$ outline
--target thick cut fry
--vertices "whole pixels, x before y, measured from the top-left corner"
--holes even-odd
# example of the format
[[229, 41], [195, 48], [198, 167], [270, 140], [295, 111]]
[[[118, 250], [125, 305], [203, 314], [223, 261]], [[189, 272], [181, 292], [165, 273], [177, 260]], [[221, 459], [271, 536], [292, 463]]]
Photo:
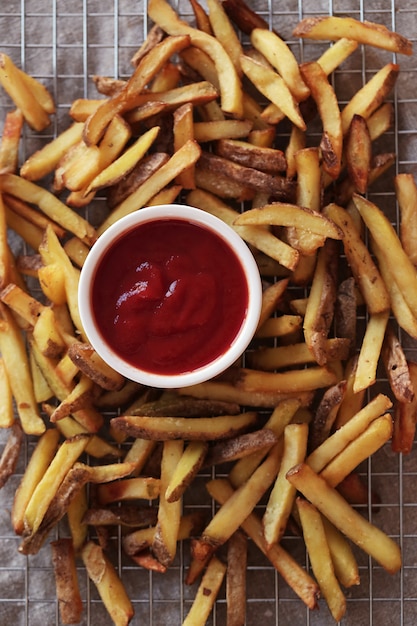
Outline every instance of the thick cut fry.
[[301, 130], [306, 130], [306, 125], [300, 112], [298, 104], [284, 81], [280, 75], [272, 69], [244, 54], [241, 57], [241, 64], [243, 72], [247, 77], [266, 98], [279, 108], [286, 117]]
[[323, 169], [334, 179], [338, 178], [341, 170], [341, 163], [343, 143], [342, 123], [340, 111], [336, 95], [325, 73], [317, 61], [316, 62], [303, 63], [300, 67], [301, 74], [311, 93], [312, 97], [316, 103], [323, 126], [323, 133], [320, 145]]
[[323, 395], [314, 414], [310, 427], [309, 440], [309, 450], [312, 451], [327, 439], [331, 431], [336, 418], [337, 412], [344, 397], [346, 386], [346, 381], [342, 381], [326, 390]]
[[210, 141], [214, 141], [226, 139], [235, 139], [247, 137], [252, 129], [252, 122], [249, 120], [215, 120], [217, 121], [197, 122], [194, 125], [194, 138], [200, 143], [206, 143]]
[[[188, 140], [194, 140], [193, 103], [186, 103], [175, 110], [173, 116], [173, 132], [174, 150], [176, 151], [182, 147]], [[177, 178], [176, 182], [184, 188], [191, 189], [195, 188], [195, 165], [192, 165], [181, 173]]]
[[251, 432], [218, 442], [210, 447], [204, 459], [204, 466], [207, 467], [212, 465], [224, 463], [249, 456], [253, 455], [255, 452], [262, 451], [266, 454], [278, 440], [278, 438], [273, 431], [265, 427], [259, 430]]
[[17, 464], [23, 440], [23, 431], [19, 421], [15, 421], [10, 425], [9, 434], [7, 440], [0, 457], [0, 489], [4, 486], [10, 477], [14, 474]]
[[377, 374], [377, 368], [380, 357], [389, 317], [389, 311], [372, 314], [369, 318], [365, 333], [359, 353], [358, 361], [353, 390], [356, 393], [368, 388], [376, 382]]
[[299, 101], [306, 99], [309, 94], [309, 89], [302, 77], [298, 63], [287, 44], [275, 33], [267, 29], [254, 28], [251, 33], [251, 43], [258, 51], [262, 53], [272, 66], [277, 70], [284, 80], [296, 100]]
[[173, 562], [176, 554], [181, 515], [181, 498], [168, 501], [167, 496], [167, 491], [172, 477], [183, 455], [184, 449], [184, 441], [164, 441], [161, 463], [160, 496], [158, 511], [158, 518], [152, 546], [153, 553], [161, 564], [167, 567]]
[[[247, 482], [238, 488], [234, 493], [217, 512], [202, 533], [201, 550], [205, 557], [227, 541], [252, 512], [255, 506], [276, 478], [280, 462], [277, 446], [274, 446], [263, 463], [257, 468]], [[211, 496], [211, 481], [206, 486]]]
[[323, 516], [321, 517], [324, 528], [328, 545], [331, 555], [335, 574], [340, 583], [346, 588], [360, 584], [359, 568], [350, 544], [346, 538], [334, 525], [330, 523], [328, 519]]
[[[269, 560], [287, 583], [304, 603], [311, 609], [316, 608], [319, 592], [317, 584], [303, 568], [284, 550], [280, 544], [274, 544], [268, 551], [265, 542], [261, 520], [252, 512], [242, 523], [242, 528], [254, 542], [261, 551]], [[222, 505], [226, 503], [233, 495], [235, 492], [229, 482], [225, 479], [216, 479], [211, 482], [210, 492], [213, 498]]]
[[367, 520], [359, 513], [351, 507], [337, 491], [331, 487], [306, 464], [301, 464], [290, 470], [287, 474], [288, 480], [325, 516], [350, 539], [382, 565], [386, 571], [393, 574], [401, 568], [401, 553], [397, 544], [386, 534]]
[[[417, 399], [416, 394], [411, 402], [397, 402], [394, 413], [394, 427], [391, 446], [394, 452], [400, 452], [404, 454], [409, 454], [413, 447], [415, 437], [417, 420]], [[410, 361], [408, 364], [409, 375], [412, 381], [413, 387], [417, 388], [417, 363]]]
[[96, 236], [95, 230], [90, 223], [67, 206], [47, 190], [27, 180], [12, 174], [5, 174], [0, 177], [0, 188], [3, 192], [8, 193], [17, 197], [24, 201], [36, 204], [47, 216], [67, 230], [86, 242], [91, 244], [95, 240]]
[[0, 56], [0, 83], [12, 100], [17, 108], [21, 110], [28, 124], [34, 129], [38, 131], [44, 130], [50, 123], [50, 119], [48, 114], [41, 105], [33, 92], [28, 86], [22, 72], [16, 67], [10, 57], [3, 53]]
[[[312, 363], [316, 363], [314, 356], [306, 343], [299, 343], [297, 344], [290, 344], [282, 346], [269, 348], [262, 348], [252, 353], [248, 359], [250, 366], [254, 368], [269, 371], [278, 369], [279, 370], [293, 366]], [[350, 342], [346, 339], [332, 338], [327, 340], [323, 345], [330, 361], [345, 360], [349, 356]]]
[[165, 498], [168, 504], [179, 500], [202, 466], [207, 452], [208, 446], [207, 442], [199, 441], [193, 441], [188, 444], [175, 467], [169, 479], [165, 492]]
[[22, 334], [10, 311], [3, 304], [0, 309], [0, 348], [4, 365], [15, 402], [18, 415], [23, 429], [26, 434], [41, 435], [45, 430], [45, 425], [43, 421], [35, 398], [32, 379], [30, 373], [30, 366]]
[[0, 428], [7, 428], [12, 426], [14, 421], [13, 396], [9, 380], [3, 358], [0, 357], [0, 396], [1, 400], [0, 405]]
[[240, 57], [242, 53], [242, 47], [237, 33], [231, 23], [227, 14], [224, 9], [223, 4], [220, 0], [208, 0], [207, 4], [209, 20], [212, 31], [212, 33], [225, 49], [233, 64], [238, 75], [241, 76]]
[[372, 146], [370, 133], [366, 121], [362, 116], [355, 114], [351, 121], [346, 141], [345, 156], [349, 175], [356, 188], [358, 193], [365, 194], [367, 190], [369, 182], [369, 177], [372, 161]]
[[14, 496], [11, 514], [11, 518], [14, 531], [18, 535], [22, 535], [24, 528], [24, 516], [27, 505], [37, 485], [46, 471], [55, 455], [57, 449], [59, 438], [59, 432], [55, 429], [48, 429], [40, 438], [31, 456], [24, 474]]
[[71, 147], [79, 142], [82, 138], [83, 124], [79, 122], [73, 124], [61, 133], [54, 139], [39, 150], [33, 153], [22, 165], [20, 169], [20, 175], [25, 178], [32, 181], [39, 180], [54, 170], [63, 156]]
[[316, 361], [319, 365], [323, 365], [328, 362], [328, 358], [326, 350], [326, 343], [332, 321], [334, 314], [334, 306], [336, 298], [337, 271], [338, 267], [337, 262], [337, 250], [333, 240], [327, 240], [324, 246], [320, 249], [305, 312], [303, 325], [305, 341], [308, 347], [311, 351]]
[[286, 528], [287, 524], [294, 502], [296, 493], [294, 487], [286, 480], [286, 473], [294, 466], [304, 461], [307, 449], [308, 424], [290, 424], [285, 427], [284, 434], [284, 449], [277, 477], [271, 491], [262, 521], [263, 525], [266, 545], [269, 549], [273, 544], [280, 542]]
[[[99, 503], [103, 505], [114, 502], [128, 500], [143, 499], [152, 500], [157, 498], [160, 493], [160, 480], [152, 477], [140, 477], [130, 478], [123, 480], [115, 480], [119, 477], [114, 475], [115, 481], [103, 484], [99, 484], [97, 492]], [[134, 463], [130, 463], [127, 469], [128, 473], [134, 469]], [[103, 482], [101, 480], [97, 482]]]
[[272, 204], [268, 204], [259, 208], [255, 208], [244, 212], [236, 219], [235, 223], [240, 224], [271, 225], [293, 227], [304, 229], [316, 234], [335, 239], [343, 239], [343, 234], [340, 228], [333, 222], [322, 214], [305, 207], [281, 202], [277, 202]]
[[227, 620], [227, 626], [239, 626], [245, 622], [246, 608], [246, 578], [247, 556], [247, 538], [242, 532], [238, 531], [228, 540], [227, 561], [226, 586]]
[[393, 429], [392, 417], [387, 413], [371, 422], [367, 428], [356, 439], [349, 444], [333, 459], [326, 466], [320, 473], [320, 474], [330, 486], [335, 487], [348, 475], [364, 460], [370, 456], [386, 443], [391, 436]]
[[205, 573], [198, 588], [196, 596], [189, 612], [183, 622], [183, 626], [204, 626], [211, 612], [219, 590], [226, 573], [226, 565], [221, 562], [215, 555], [210, 560]]
[[316, 40], [329, 40], [334, 41], [344, 37], [358, 42], [359, 43], [366, 44], [407, 55], [412, 55], [412, 45], [410, 41], [404, 37], [388, 29], [384, 26], [380, 24], [369, 22], [362, 22], [354, 18], [346, 17], [329, 16], [327, 17], [318, 17], [306, 18], [299, 23], [293, 32], [294, 36]]
[[383, 413], [391, 408], [392, 404], [391, 400], [383, 394], [379, 394], [345, 424], [342, 426], [329, 437], [307, 457], [306, 463], [316, 472], [321, 472], [324, 467], [352, 441], [356, 438], [366, 429], [369, 424]]
[[414, 399], [415, 393], [409, 370], [408, 363], [399, 339], [392, 326], [388, 326], [386, 330], [384, 341], [382, 348], [381, 355], [390, 385], [392, 391], [396, 399], [400, 402], [410, 402]]
[[99, 235], [109, 226], [122, 217], [144, 206], [155, 195], [164, 187], [177, 177], [180, 173], [195, 163], [199, 158], [202, 150], [194, 140], [190, 140], [185, 143], [169, 160], [165, 165], [163, 165], [148, 178], [141, 186], [118, 205], [110, 215], [103, 223], [99, 229]]
[[398, 65], [390, 62], [377, 72], [351, 99], [341, 112], [342, 128], [344, 136], [348, 132], [352, 119], [355, 114], [359, 115], [366, 119], [375, 112], [384, 101], [396, 82], [399, 71]]
[[417, 248], [416, 244], [417, 238], [417, 187], [412, 173], [402, 173], [395, 176], [394, 181], [397, 198], [401, 216], [400, 227], [400, 237], [402, 245], [404, 249], [414, 265], [417, 265]]
[[309, 368], [275, 373], [258, 371], [245, 368], [240, 370], [239, 377], [236, 383], [238, 387], [249, 392], [264, 391], [270, 391], [274, 390], [283, 393], [292, 393], [315, 390], [322, 387], [327, 387], [336, 382], [336, 373], [332, 370], [325, 367], [311, 367]]
[[85, 449], [89, 440], [89, 436], [81, 435], [70, 440], [66, 440], [58, 449], [55, 455], [40, 481], [36, 486], [26, 507], [24, 518], [25, 534], [31, 534], [36, 533], [51, 502], [57, 490], [68, 472]]
[[316, 507], [301, 498], [297, 498], [297, 507], [301, 522], [303, 534], [310, 560], [312, 569], [331, 613], [336, 622], [340, 621], [346, 612], [346, 600], [335, 575], [332, 559], [324, 527], [321, 516]]
[[212, 440], [230, 437], [249, 428], [255, 424], [257, 419], [257, 412], [247, 412], [239, 415], [214, 417], [186, 418], [156, 417], [129, 415], [114, 418], [110, 421], [114, 428], [135, 437], [140, 437], [148, 439], [156, 439], [160, 441], [171, 439], [198, 440]]
[[7, 222], [6, 209], [3, 200], [3, 196], [0, 192], [0, 289], [5, 287], [9, 281], [10, 277], [10, 260], [7, 235]]
[[20, 139], [24, 120], [23, 114], [19, 108], [6, 113], [0, 145], [0, 173], [16, 173], [18, 167], [18, 163]]
[[342, 230], [344, 235], [343, 240], [344, 249], [350, 266], [363, 295], [370, 313], [381, 313], [388, 310], [390, 305], [389, 297], [387, 290], [376, 265], [372, 258], [370, 253], [357, 230], [352, 219], [347, 211], [335, 204], [331, 204], [324, 208], [324, 214], [334, 221]]
[[74, 547], [71, 539], [65, 538], [61, 538], [52, 542], [51, 541], [52, 557], [57, 595], [62, 623], [67, 624], [71, 624], [78, 623], [81, 619], [83, 607], [78, 581], [76, 567]]
[[232, 61], [219, 41], [213, 36], [192, 27], [180, 19], [168, 3], [164, 0], [151, 0], [148, 4], [148, 14], [151, 19], [170, 35], [188, 35], [192, 45], [203, 50], [213, 61], [217, 71], [221, 94], [221, 105], [224, 112], [240, 117], [243, 113], [242, 102], [242, 89], [239, 77], [235, 69]]
[[[217, 143], [217, 153], [222, 156], [239, 164], [270, 173], [280, 173], [286, 170], [286, 160], [283, 152], [275, 148], [259, 145], [255, 143], [251, 143], [251, 138], [253, 142], [253, 133], [249, 133], [249, 137], [248, 141], [241, 141], [230, 138], [222, 139]], [[260, 133], [264, 131], [256, 131]]]
[[102, 388], [109, 390], [118, 390], [122, 388], [125, 382], [123, 376], [115, 371], [102, 360], [92, 347], [91, 345], [80, 342], [74, 341], [68, 349], [68, 355], [76, 366], [81, 371], [88, 377]]
[[337, 40], [334, 44], [326, 49], [317, 60], [320, 65], [326, 74], [329, 75], [341, 65], [358, 47], [358, 42], [349, 38], [343, 37]]
[[111, 618], [116, 626], [127, 626], [134, 614], [134, 610], [128, 596], [125, 588], [116, 571], [100, 546], [89, 540], [80, 553], [89, 576], [96, 586], [102, 600]]

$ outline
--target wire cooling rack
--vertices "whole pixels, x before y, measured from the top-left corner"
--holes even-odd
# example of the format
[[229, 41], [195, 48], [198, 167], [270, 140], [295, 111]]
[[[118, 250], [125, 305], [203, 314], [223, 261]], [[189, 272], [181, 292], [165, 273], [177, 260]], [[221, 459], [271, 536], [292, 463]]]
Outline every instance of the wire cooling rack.
[[[148, 31], [145, 0], [2, 0], [0, 8], [0, 48], [29, 73], [42, 81], [55, 96], [57, 111], [53, 126], [40, 135], [26, 129], [22, 144], [22, 159], [68, 125], [68, 109], [74, 98], [97, 95], [90, 76], [94, 74], [122, 77], [131, 75], [130, 59]], [[362, 584], [347, 591], [348, 609], [342, 624], [348, 626], [391, 624], [409, 626], [417, 622], [417, 449], [406, 457], [392, 453], [388, 444], [359, 469], [367, 479], [369, 492], [377, 491], [381, 498], [380, 511], [368, 510], [363, 513], [401, 544], [404, 566], [398, 574], [391, 576], [362, 553], [357, 552]], [[51, 626], [60, 624], [49, 547], [45, 546], [38, 555], [27, 558], [18, 553], [19, 540], [11, 531], [9, 515], [13, 495], [32, 450], [33, 442], [27, 441], [15, 474], [0, 492], [0, 625]], [[417, 31], [417, 0], [333, 0], [256, 0], [256, 9], [290, 44], [299, 60], [316, 58], [324, 44], [292, 40], [292, 29], [301, 17], [319, 14], [350, 15], [360, 19], [380, 22], [413, 40]], [[174, 564], [165, 575], [153, 574], [130, 563], [123, 555], [117, 534], [112, 541], [112, 559], [124, 581], [135, 608], [134, 625], [161, 626], [181, 624], [190, 607], [196, 588], [184, 585], [184, 576], [189, 557], [187, 548], [180, 548]], [[247, 583], [247, 626], [293, 626], [334, 624], [322, 602], [318, 611], [309, 612], [257, 550], [249, 544]], [[417, 67], [415, 55], [398, 59], [401, 71], [392, 99], [396, 114], [395, 125], [384, 137], [384, 150], [397, 153], [396, 172], [411, 172], [417, 176]], [[346, 92], [346, 100], [382, 64], [392, 59], [392, 55], [373, 49], [360, 50], [335, 77], [342, 102]], [[79, 576], [85, 608], [82, 625], [105, 626], [112, 623], [80, 564]], [[393, 221], [398, 223], [391, 176], [387, 176], [372, 189], [371, 199], [388, 210]], [[201, 474], [183, 502], [187, 511], [214, 508], [203, 485], [207, 475]], [[284, 544], [303, 566], [309, 566], [302, 540], [286, 535]], [[222, 591], [208, 624], [225, 625], [225, 597]], [[177, 6], [182, 18], [191, 19], [191, 11], [187, 0], [180, 0]], [[0, 119], [2, 124], [10, 103], [3, 92], [0, 96]], [[89, 210], [91, 220], [100, 203], [99, 198]], [[408, 355], [416, 358], [414, 346], [407, 345]], [[383, 391], [387, 383], [382, 376], [377, 384]], [[66, 531], [61, 526], [53, 538]], [[19, 251], [19, 241], [11, 243]]]

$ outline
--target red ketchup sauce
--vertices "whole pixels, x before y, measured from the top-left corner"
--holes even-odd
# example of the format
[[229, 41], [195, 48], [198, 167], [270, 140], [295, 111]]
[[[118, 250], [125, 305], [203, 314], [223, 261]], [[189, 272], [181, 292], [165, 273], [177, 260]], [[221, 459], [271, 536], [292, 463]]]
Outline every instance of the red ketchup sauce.
[[119, 356], [132, 365], [148, 372], [169, 375], [192, 371], [211, 362], [226, 351], [240, 330], [246, 314], [248, 303], [248, 286], [240, 261], [224, 240], [208, 229], [182, 219], [158, 219], [139, 225], [124, 235], [105, 253], [96, 270], [92, 292], [92, 307], [98, 327], [105, 341]]

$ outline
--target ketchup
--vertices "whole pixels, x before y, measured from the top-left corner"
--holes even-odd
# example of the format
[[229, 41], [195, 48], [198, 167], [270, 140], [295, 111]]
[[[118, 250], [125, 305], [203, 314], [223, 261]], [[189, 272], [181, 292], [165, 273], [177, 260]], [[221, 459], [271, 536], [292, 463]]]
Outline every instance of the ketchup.
[[138, 225], [119, 238], [103, 257], [96, 271], [92, 292], [92, 307], [98, 327], [105, 341], [119, 356], [132, 365], [148, 372], [170, 375], [192, 371], [209, 363], [225, 352], [238, 334], [246, 314], [248, 303], [248, 288], [244, 272], [237, 256], [224, 240], [205, 227], [180, 219], [158, 219]]

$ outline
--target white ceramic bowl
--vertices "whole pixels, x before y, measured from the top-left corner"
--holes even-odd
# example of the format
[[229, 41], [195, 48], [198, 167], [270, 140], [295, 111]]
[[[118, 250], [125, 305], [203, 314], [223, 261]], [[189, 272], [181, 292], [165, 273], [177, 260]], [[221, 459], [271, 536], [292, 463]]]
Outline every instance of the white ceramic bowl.
[[[261, 281], [258, 268], [253, 256], [246, 244], [232, 228], [218, 218], [202, 210], [184, 205], [170, 204], [143, 208], [122, 218], [103, 233], [92, 247], [81, 271], [78, 295], [80, 316], [87, 339], [105, 362], [128, 379], [150, 386], [160, 388], [175, 388], [188, 386], [211, 379], [231, 366], [243, 353], [249, 344], [258, 325], [261, 308], [262, 290]], [[223, 239], [239, 259], [246, 278], [248, 290], [248, 303], [245, 317], [239, 331], [228, 349], [212, 361], [194, 370], [172, 374], [162, 374], [139, 369], [126, 361], [112, 349], [97, 327], [92, 307], [92, 287], [98, 265], [114, 242], [141, 224], [161, 219], [180, 219], [209, 229]]]

